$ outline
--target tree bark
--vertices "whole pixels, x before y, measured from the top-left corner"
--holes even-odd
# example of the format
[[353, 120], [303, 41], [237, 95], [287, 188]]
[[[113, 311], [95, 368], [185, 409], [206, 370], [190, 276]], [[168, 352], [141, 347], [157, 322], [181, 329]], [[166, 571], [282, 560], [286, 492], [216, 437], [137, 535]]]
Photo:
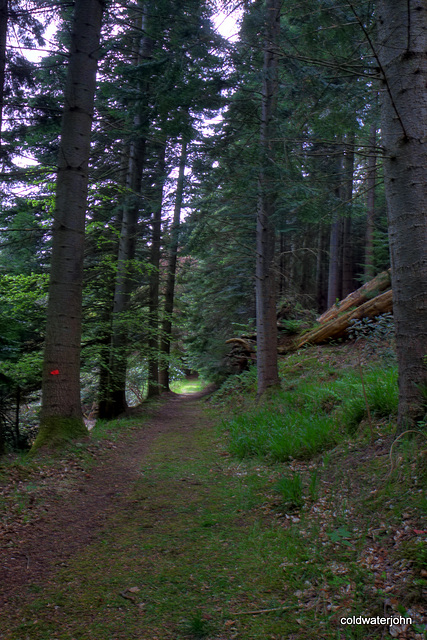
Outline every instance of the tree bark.
[[[343, 226], [343, 221], [340, 210], [337, 206], [334, 212], [330, 232], [329, 260], [328, 281], [328, 291], [327, 306], [330, 307], [338, 300], [342, 297], [342, 248]], [[342, 189], [344, 152], [344, 148], [341, 144], [337, 146], [338, 155], [336, 162], [335, 177], [335, 188], [336, 202], [342, 201]]]
[[328, 266], [327, 233], [321, 220], [318, 227], [318, 239], [316, 265], [316, 302], [317, 310], [319, 313], [324, 311], [327, 307], [327, 280]]
[[[130, 194], [128, 201], [124, 206], [119, 243], [116, 280], [112, 316], [112, 335], [109, 367], [110, 375], [108, 396], [103, 401], [100, 411], [100, 417], [111, 419], [126, 411], [127, 407], [126, 396], [127, 348], [127, 339], [128, 329], [125, 314], [128, 308], [131, 294], [134, 286], [133, 262], [135, 255], [138, 221], [140, 206], [139, 200], [141, 188], [142, 170], [145, 155], [146, 139], [142, 137], [135, 140], [131, 145], [127, 187]], [[138, 115], [135, 119], [136, 127], [141, 126]]]
[[399, 375], [399, 428], [403, 430], [424, 417], [426, 409], [427, 369], [426, 363], [427, 343], [427, 228], [426, 219], [427, 197], [427, 141], [425, 133], [427, 118], [426, 88], [427, 82], [427, 8], [424, 0], [379, 0], [377, 8], [378, 56], [383, 76], [381, 95], [382, 140], [384, 149], [385, 189], [388, 213], [394, 302], [393, 306], [396, 325], [396, 340]]
[[274, 180], [271, 174], [274, 166], [274, 135], [278, 88], [278, 39], [280, 32], [280, 14], [281, 0], [266, 0], [266, 20], [264, 54], [261, 123], [260, 133], [261, 161], [259, 177], [259, 192], [256, 234], [256, 309], [257, 341], [257, 363], [258, 397], [262, 396], [268, 389], [279, 385], [277, 358], [276, 287], [275, 289], [274, 266], [275, 234], [272, 217], [275, 209], [275, 195]]
[[164, 308], [161, 337], [160, 342], [160, 358], [159, 381], [160, 387], [162, 392], [169, 391], [170, 377], [170, 352], [172, 337], [172, 317], [174, 305], [175, 284], [178, 249], [179, 243], [180, 219], [183, 197], [185, 181], [185, 170], [187, 158], [187, 143], [184, 139], [182, 143], [175, 200], [173, 221], [171, 231], [171, 240], [170, 240]]
[[329, 257], [328, 290], [327, 306], [330, 307], [341, 297], [340, 292], [340, 275], [342, 263], [341, 262], [341, 252], [342, 248], [341, 244], [342, 236], [342, 221], [336, 212], [331, 227], [330, 236]]
[[[127, 410], [126, 391], [128, 331], [126, 315], [132, 291], [135, 285], [133, 262], [135, 256], [141, 195], [142, 174], [146, 151], [146, 106], [148, 87], [140, 84], [139, 109], [134, 117], [134, 137], [130, 144], [126, 186], [128, 197], [122, 211], [121, 227], [118, 251], [117, 268], [112, 315], [112, 332], [107, 380], [105, 384], [106, 395], [99, 400], [99, 417], [105, 419], [113, 419]], [[147, 17], [145, 8], [141, 5], [141, 12], [138, 18], [139, 32], [144, 34], [139, 40], [136, 47], [135, 63], [140, 64], [142, 60], [151, 58], [154, 41], [145, 33]]]
[[159, 154], [155, 192], [153, 199], [153, 205], [151, 223], [152, 230], [151, 235], [150, 265], [149, 288], [149, 310], [148, 327], [149, 331], [148, 342], [148, 384], [147, 397], [158, 396], [160, 392], [159, 377], [159, 276], [161, 245], [161, 230], [163, 195], [163, 190], [165, 178], [165, 163], [166, 143], [161, 145]]
[[354, 266], [353, 253], [353, 247], [354, 239], [352, 235], [352, 205], [353, 191], [354, 169], [354, 151], [355, 137], [354, 132], [346, 136], [346, 145], [343, 162], [344, 174], [343, 184], [341, 189], [345, 215], [343, 221], [342, 252], [342, 286], [341, 297], [345, 297], [354, 290], [354, 275], [353, 270]]
[[80, 398], [80, 357], [85, 216], [87, 203], [88, 169], [97, 67], [103, 4], [100, 0], [76, 0], [69, 61], [65, 91], [65, 103], [63, 115], [56, 187], [56, 202], [52, 235], [52, 252], [43, 373], [42, 406], [40, 430], [34, 447], [59, 443], [88, 433], [83, 421]]
[[3, 129], [2, 125], [3, 121], [4, 100], [5, 80], [6, 52], [7, 41], [8, 15], [8, 0], [0, 0], [0, 164], [4, 158], [4, 151], [2, 145], [2, 139], [1, 137]]
[[377, 134], [375, 125], [372, 125], [370, 131], [370, 145], [367, 170], [367, 211], [365, 253], [365, 278], [372, 278], [374, 274], [373, 251], [373, 247], [375, 223], [375, 196], [376, 174], [376, 136]]
[[286, 237], [285, 232], [281, 231], [279, 236], [280, 248], [279, 273], [279, 295], [281, 299], [284, 296], [287, 288], [287, 272], [286, 267], [287, 263], [286, 258]]

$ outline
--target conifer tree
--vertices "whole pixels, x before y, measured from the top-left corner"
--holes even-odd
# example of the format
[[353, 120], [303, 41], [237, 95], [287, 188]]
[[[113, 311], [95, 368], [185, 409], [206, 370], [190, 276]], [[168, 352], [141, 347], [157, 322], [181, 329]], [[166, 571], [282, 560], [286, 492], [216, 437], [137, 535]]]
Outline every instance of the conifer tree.
[[91, 129], [92, 122], [103, 3], [99, 0], [76, 0], [72, 30], [70, 54], [64, 98], [65, 102], [62, 125], [56, 188], [56, 202], [52, 234], [53, 238], [43, 375], [43, 397], [40, 430], [34, 448], [49, 445], [86, 434], [86, 428], [83, 421], [80, 398], [80, 356], [84, 239]]
[[396, 326], [396, 341], [399, 370], [399, 425], [401, 430], [414, 425], [426, 415], [427, 367], [427, 226], [426, 222], [427, 144], [425, 133], [426, 112], [425, 89], [427, 78], [427, 11], [424, 3], [418, 0], [409, 3], [404, 0], [379, 0], [377, 10], [378, 46], [378, 58], [382, 74], [381, 107], [386, 195], [387, 200], [392, 268], [393, 310]]
[[273, 221], [277, 196], [275, 186], [270, 176], [275, 162], [274, 143], [275, 122], [277, 115], [278, 85], [278, 43], [280, 31], [280, 18], [281, 0], [267, 0], [266, 7], [262, 102], [260, 139], [261, 159], [259, 178], [259, 195], [257, 215], [256, 242], [256, 299], [258, 396], [262, 395], [270, 388], [279, 385], [277, 358], [276, 286], [274, 274], [275, 236]]

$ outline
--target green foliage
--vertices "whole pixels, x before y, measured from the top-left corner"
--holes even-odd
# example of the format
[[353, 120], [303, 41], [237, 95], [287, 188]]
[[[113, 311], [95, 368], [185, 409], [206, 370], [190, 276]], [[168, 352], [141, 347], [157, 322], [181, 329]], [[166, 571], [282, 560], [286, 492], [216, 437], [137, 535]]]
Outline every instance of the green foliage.
[[45, 274], [34, 274], [26, 275], [0, 275], [0, 372], [7, 376], [11, 385], [17, 385], [23, 388], [36, 389], [41, 386], [41, 349], [44, 333], [48, 278]]
[[[253, 289], [251, 281], [252, 260], [242, 262], [241, 251], [236, 248], [234, 241], [229, 241], [236, 251], [230, 251], [229, 255], [214, 258], [215, 246], [211, 242], [206, 246], [204, 238], [201, 244], [190, 245], [192, 253], [197, 256], [197, 260], [192, 260], [185, 264], [181, 274], [182, 289], [179, 306], [183, 314], [184, 345], [189, 366], [211, 381], [220, 384], [229, 373], [225, 359], [229, 349], [226, 340], [240, 332], [241, 325], [246, 324], [253, 313]], [[214, 218], [210, 220], [209, 225], [215, 228], [220, 221]]]
[[182, 623], [182, 628], [185, 633], [191, 637], [196, 639], [201, 638], [207, 637], [210, 633], [210, 626], [209, 621], [202, 617], [202, 613], [199, 611], [189, 618]]
[[362, 352], [365, 357], [375, 356], [394, 363], [396, 362], [395, 341], [395, 327], [392, 313], [386, 313], [374, 318], [366, 318], [351, 321], [351, 325], [348, 331], [349, 336], [357, 341], [363, 339], [363, 345]]
[[286, 319], [282, 320], [281, 325], [284, 331], [289, 334], [295, 334], [300, 333], [301, 329], [306, 326], [305, 325], [304, 321], [298, 320], [288, 319]]
[[277, 413], [278, 405], [272, 407], [252, 410], [223, 423], [229, 433], [230, 441], [230, 452], [240, 458], [251, 456], [266, 456], [275, 461], [285, 461], [291, 458], [302, 459], [309, 458], [322, 451], [335, 445], [339, 438], [334, 419], [329, 416], [313, 416], [311, 409], [284, 409]]
[[[238, 376], [231, 376], [213, 396], [212, 403], [228, 408], [233, 415], [223, 420], [223, 428], [228, 431], [230, 451], [239, 458], [264, 456], [274, 461], [283, 461], [291, 458], [302, 459], [309, 458], [336, 445], [349, 433], [353, 434], [367, 415], [359, 371], [347, 368], [339, 371], [326, 362], [320, 362], [310, 355], [296, 354], [288, 357], [281, 363], [280, 370], [286, 386], [262, 406], [254, 404], [256, 389], [255, 381], [256, 367]], [[365, 386], [371, 414], [378, 419], [393, 419], [397, 414], [398, 397], [397, 378], [397, 366], [375, 366], [365, 370]], [[313, 479], [312, 493], [316, 493], [316, 480]], [[240, 407], [237, 415], [233, 404]]]
[[275, 490], [279, 493], [283, 501], [285, 507], [292, 509], [299, 509], [304, 505], [303, 486], [302, 476], [298, 473], [294, 473], [291, 475], [282, 476], [275, 486]]
[[212, 399], [213, 404], [217, 405], [226, 404], [232, 397], [235, 401], [238, 395], [255, 395], [257, 387], [257, 374], [256, 367], [251, 367], [250, 369], [239, 374], [230, 376], [222, 383], [220, 387], [215, 393]]
[[419, 540], [415, 541], [409, 541], [404, 544], [402, 549], [399, 555], [404, 558], [412, 562], [414, 567], [418, 570], [423, 570], [427, 565], [427, 547], [425, 543]]
[[[383, 368], [377, 368], [366, 371], [364, 375], [366, 392], [370, 411], [377, 418], [391, 418], [397, 415], [398, 403], [397, 367]], [[343, 401], [337, 415], [350, 433], [354, 433], [361, 421], [367, 418], [367, 411], [362, 391], [360, 376], [355, 373], [348, 374], [334, 385], [337, 390], [342, 393]]]
[[207, 385], [206, 381], [202, 378], [181, 378], [176, 380], [171, 383], [170, 388], [174, 393], [183, 394], [189, 394], [196, 393], [203, 390]]

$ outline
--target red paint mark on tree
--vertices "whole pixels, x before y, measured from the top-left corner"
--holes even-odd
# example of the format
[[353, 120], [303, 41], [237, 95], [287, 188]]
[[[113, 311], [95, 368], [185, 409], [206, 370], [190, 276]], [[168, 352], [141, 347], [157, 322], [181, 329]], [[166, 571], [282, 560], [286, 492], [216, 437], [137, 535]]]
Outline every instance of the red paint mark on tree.
[[49, 373], [52, 375], [58, 375], [60, 373], [58, 369], [56, 369], [52, 371]]

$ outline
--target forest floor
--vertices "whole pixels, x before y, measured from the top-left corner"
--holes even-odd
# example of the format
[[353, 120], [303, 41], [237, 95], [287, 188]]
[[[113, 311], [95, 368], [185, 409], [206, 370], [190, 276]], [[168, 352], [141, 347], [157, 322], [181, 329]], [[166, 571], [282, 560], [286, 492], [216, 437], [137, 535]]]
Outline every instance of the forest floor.
[[[383, 439], [378, 446], [353, 445], [335, 452], [336, 467], [321, 480], [315, 499], [304, 512], [283, 510], [272, 489], [280, 474], [280, 467], [255, 460], [239, 461], [228, 454], [225, 439], [206, 414], [203, 392], [187, 396], [173, 394], [125, 420], [95, 428], [90, 440], [76, 445], [65, 454], [6, 462], [0, 471], [0, 640], [178, 640], [186, 638], [208, 638], [214, 640], [310, 640], [314, 638], [424, 638], [423, 618], [425, 611], [418, 596], [421, 561], [425, 560], [419, 542], [424, 533], [416, 512], [394, 513], [387, 501], [366, 511], [366, 497], [376, 493], [375, 476], [366, 477], [369, 462], [388, 459], [389, 442]], [[410, 611], [418, 626], [386, 626], [340, 625], [340, 617], [352, 614], [371, 615], [373, 606], [385, 616]], [[404, 545], [415, 554], [415, 561], [393, 552]], [[386, 523], [382, 512], [372, 518], [375, 507], [392, 515]], [[357, 488], [353, 505], [351, 487]]]

